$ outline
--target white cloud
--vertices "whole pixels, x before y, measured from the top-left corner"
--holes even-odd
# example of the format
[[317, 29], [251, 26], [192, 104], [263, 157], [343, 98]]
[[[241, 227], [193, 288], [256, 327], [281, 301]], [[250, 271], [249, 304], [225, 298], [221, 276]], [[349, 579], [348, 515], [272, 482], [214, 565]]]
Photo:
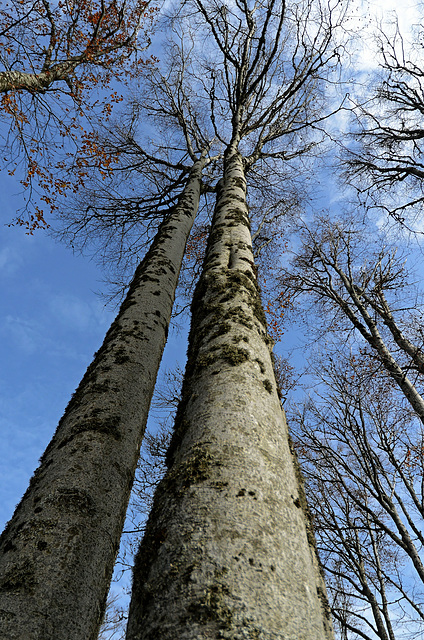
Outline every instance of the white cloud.
[[[380, 27], [388, 35], [394, 33], [394, 24], [396, 20], [407, 50], [413, 39], [416, 26], [420, 21], [420, 12], [416, 2], [412, 0], [399, 4], [399, 0], [359, 0], [356, 27], [360, 32], [361, 37], [356, 65], [357, 71], [371, 71], [377, 68], [380, 62], [379, 49], [375, 36]], [[355, 18], [350, 26], [355, 26]]]

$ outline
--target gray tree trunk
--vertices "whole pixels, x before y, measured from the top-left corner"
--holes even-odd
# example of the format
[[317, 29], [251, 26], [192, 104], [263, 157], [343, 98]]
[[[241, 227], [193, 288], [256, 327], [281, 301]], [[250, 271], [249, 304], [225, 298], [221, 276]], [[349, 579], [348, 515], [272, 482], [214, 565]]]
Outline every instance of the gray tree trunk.
[[151, 248], [137, 269], [127, 296], [100, 349], [71, 400], [52, 440], [46, 450], [25, 494], [0, 539], [0, 640], [94, 640], [97, 636], [119, 542], [157, 373], [166, 339], [177, 281], [186, 244], [198, 207], [202, 169], [205, 163], [203, 159], [195, 163], [186, 187], [174, 212], [161, 224]]
[[284, 640], [327, 640], [333, 637], [331, 621], [300, 480], [290, 449], [286, 423], [277, 395], [266, 325], [255, 274], [246, 201], [246, 185], [241, 155], [233, 151], [226, 159], [203, 271], [194, 296], [187, 366], [182, 398], [169, 453], [169, 470], [158, 488], [149, 524], [135, 561], [127, 640]]

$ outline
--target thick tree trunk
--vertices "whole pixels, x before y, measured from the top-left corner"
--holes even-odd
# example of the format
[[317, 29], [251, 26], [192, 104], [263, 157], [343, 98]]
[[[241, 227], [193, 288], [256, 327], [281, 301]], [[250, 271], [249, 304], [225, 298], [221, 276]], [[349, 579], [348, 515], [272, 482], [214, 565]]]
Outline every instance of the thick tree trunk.
[[166, 339], [176, 286], [187, 239], [198, 207], [203, 159], [195, 164], [187, 185], [174, 212], [161, 225], [151, 248], [137, 269], [127, 296], [98, 353], [69, 404], [53, 438], [44, 454], [27, 491], [0, 539], [0, 639], [6, 640], [90, 640], [97, 637], [123, 524], [157, 373]]
[[214, 640], [220, 638], [235, 640], [327, 640], [333, 637], [326, 598], [299, 479], [290, 449], [286, 424], [277, 394], [264, 315], [257, 286], [251, 246], [243, 165], [240, 155], [234, 151], [226, 160], [203, 271], [194, 296], [188, 359], [182, 398], [169, 453], [169, 469], [158, 489], [146, 533], [136, 558], [127, 640]]

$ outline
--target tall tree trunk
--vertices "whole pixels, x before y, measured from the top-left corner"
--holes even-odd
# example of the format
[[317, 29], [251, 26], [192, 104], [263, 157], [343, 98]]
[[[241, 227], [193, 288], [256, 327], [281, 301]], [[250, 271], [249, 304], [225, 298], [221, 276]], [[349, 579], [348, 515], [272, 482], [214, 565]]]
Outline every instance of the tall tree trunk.
[[277, 394], [266, 324], [255, 274], [246, 201], [246, 185], [241, 155], [234, 151], [225, 158], [224, 178], [220, 185], [204, 268], [194, 296], [187, 366], [182, 396], [169, 453], [169, 469], [156, 493], [153, 509], [135, 563], [127, 640], [214, 640], [220, 638], [235, 640], [327, 640], [333, 637], [328, 607], [307, 517], [303, 494], [289, 445], [287, 427]]
[[202, 171], [205, 161], [202, 157], [194, 166], [184, 191], [175, 210], [160, 226], [152, 246], [137, 269], [127, 296], [101, 347], [70, 402], [52, 440], [46, 450], [25, 494], [0, 539], [0, 636], [2, 640], [90, 640], [97, 637], [119, 542], [157, 373], [166, 340], [176, 286], [187, 239], [198, 208]]

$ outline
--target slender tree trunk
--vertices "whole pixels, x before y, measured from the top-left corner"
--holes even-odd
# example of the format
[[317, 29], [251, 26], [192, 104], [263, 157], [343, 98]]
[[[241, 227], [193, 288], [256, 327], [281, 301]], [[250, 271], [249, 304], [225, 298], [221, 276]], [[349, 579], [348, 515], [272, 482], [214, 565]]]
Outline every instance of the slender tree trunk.
[[306, 515], [306, 507], [289, 446], [286, 422], [277, 396], [265, 319], [255, 275], [246, 202], [246, 187], [242, 157], [236, 152], [227, 154], [203, 271], [194, 296], [188, 358], [182, 397], [169, 454], [169, 469], [156, 494], [153, 509], [135, 563], [127, 640], [213, 640], [223, 638], [234, 640], [327, 640], [333, 637], [326, 596]]
[[151, 248], [137, 269], [127, 296], [100, 349], [71, 400], [52, 440], [44, 454], [27, 491], [0, 539], [0, 639], [6, 640], [91, 640], [97, 637], [116, 555], [156, 377], [167, 335], [176, 286], [187, 239], [198, 208], [202, 170], [204, 159], [196, 162], [175, 211], [161, 224]]
[[24, 90], [30, 92], [41, 92], [46, 91], [53, 83], [61, 81], [65, 81], [70, 78], [71, 74], [80, 63], [67, 62], [60, 64], [54, 65], [51, 69], [37, 73], [30, 73], [18, 71], [6, 71], [0, 72], [0, 93], [4, 93], [15, 90]]

